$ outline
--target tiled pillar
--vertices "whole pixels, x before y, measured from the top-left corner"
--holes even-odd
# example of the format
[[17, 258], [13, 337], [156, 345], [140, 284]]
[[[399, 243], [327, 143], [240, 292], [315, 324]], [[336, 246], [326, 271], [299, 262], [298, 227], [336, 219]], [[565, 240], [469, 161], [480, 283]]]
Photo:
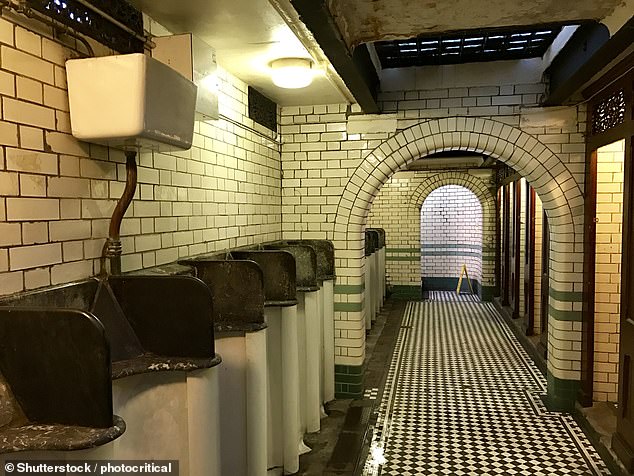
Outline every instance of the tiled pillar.
[[349, 234], [335, 232], [335, 255], [337, 274], [337, 283], [335, 287], [335, 397], [340, 398], [359, 398], [362, 394], [362, 370], [365, 354], [365, 308], [364, 253], [364, 234], [360, 226], [353, 232]]

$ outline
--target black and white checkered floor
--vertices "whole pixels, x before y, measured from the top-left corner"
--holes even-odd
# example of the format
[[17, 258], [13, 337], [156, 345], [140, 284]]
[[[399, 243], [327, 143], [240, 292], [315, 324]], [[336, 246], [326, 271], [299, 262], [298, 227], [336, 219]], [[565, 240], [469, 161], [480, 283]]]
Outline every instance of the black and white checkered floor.
[[479, 302], [479, 299], [477, 295], [464, 293], [458, 294], [453, 291], [429, 291], [429, 301], [438, 301], [461, 302]]
[[408, 302], [378, 410], [377, 422], [374, 428], [369, 455], [363, 470], [363, 475], [449, 475], [454, 476], [477, 475], [515, 475], [538, 476], [581, 475], [610, 475], [609, 471], [571, 416], [567, 414], [547, 412], [539, 396], [545, 393], [546, 381], [506, 326], [491, 304], [450, 299], [446, 302], [436, 295], [437, 301]]

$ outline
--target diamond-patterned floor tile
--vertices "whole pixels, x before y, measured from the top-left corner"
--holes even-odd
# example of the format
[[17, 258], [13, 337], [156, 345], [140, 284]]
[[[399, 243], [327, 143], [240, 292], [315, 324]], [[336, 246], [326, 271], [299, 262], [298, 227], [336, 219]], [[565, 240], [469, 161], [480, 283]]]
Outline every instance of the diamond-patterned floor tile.
[[364, 475], [452, 475], [518, 475], [522, 476], [609, 475], [609, 471], [571, 416], [566, 414], [548, 412], [539, 396], [545, 393], [546, 381], [490, 303], [478, 303], [476, 297], [448, 292], [430, 292], [430, 301], [408, 303], [380, 403], [369, 455], [364, 467]]

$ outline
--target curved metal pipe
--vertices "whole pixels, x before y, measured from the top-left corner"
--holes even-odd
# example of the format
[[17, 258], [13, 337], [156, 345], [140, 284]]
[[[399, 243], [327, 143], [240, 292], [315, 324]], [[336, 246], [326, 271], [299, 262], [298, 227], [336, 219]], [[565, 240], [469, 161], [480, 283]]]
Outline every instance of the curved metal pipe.
[[[121, 275], [121, 261], [122, 247], [120, 239], [120, 230], [122, 220], [135, 194], [137, 182], [137, 176], [136, 151], [126, 151], [126, 185], [123, 193], [112, 215], [109, 228], [109, 235], [104, 246], [104, 252], [103, 257], [109, 259], [110, 263], [110, 273], [114, 275]], [[102, 265], [102, 271], [104, 270]]]

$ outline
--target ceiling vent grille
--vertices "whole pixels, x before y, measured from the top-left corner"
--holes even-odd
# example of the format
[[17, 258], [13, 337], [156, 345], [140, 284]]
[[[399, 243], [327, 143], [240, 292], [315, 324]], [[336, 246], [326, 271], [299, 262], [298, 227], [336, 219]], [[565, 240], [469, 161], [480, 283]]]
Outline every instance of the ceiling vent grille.
[[[74, 0], [27, 0], [27, 5], [34, 10], [63, 24], [84, 35], [89, 37], [119, 53], [139, 53], [144, 51], [144, 42], [137, 38], [144, 36], [142, 13], [124, 0], [86, 0], [82, 2]], [[108, 18], [108, 16], [137, 34], [136, 36], [126, 31]], [[102, 11], [105, 15], [98, 13]], [[90, 8], [87, 4], [95, 8]]]
[[455, 31], [441, 34], [421, 36], [407, 40], [382, 41], [373, 43], [383, 68], [389, 68], [491, 61], [524, 59], [543, 56], [564, 25], [563, 24], [521, 27]]

